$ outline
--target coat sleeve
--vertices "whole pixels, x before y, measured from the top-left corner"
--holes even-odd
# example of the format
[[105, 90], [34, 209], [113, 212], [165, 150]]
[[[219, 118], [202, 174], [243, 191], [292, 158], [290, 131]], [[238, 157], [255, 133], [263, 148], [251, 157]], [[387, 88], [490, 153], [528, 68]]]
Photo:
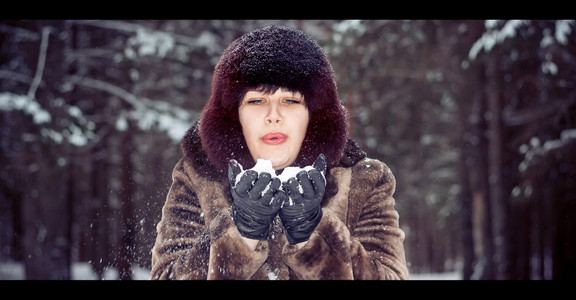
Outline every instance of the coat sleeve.
[[[172, 176], [173, 181], [167, 196], [162, 212], [162, 217], [157, 226], [157, 236], [152, 252], [152, 265], [150, 279], [246, 279], [251, 277], [267, 258], [267, 244], [260, 242], [255, 252], [251, 251], [241, 237], [230, 216], [230, 208], [225, 199], [221, 199], [225, 194], [216, 192], [215, 182], [209, 185], [205, 183], [199, 184], [194, 182], [190, 176], [193, 171], [184, 160], [180, 160], [175, 166]], [[206, 200], [201, 200], [198, 195], [205, 195]]]
[[355, 174], [352, 179], [349, 197], [350, 208], [347, 215], [353, 219], [356, 213], [358, 219], [351, 222], [355, 225], [349, 226], [332, 211], [324, 208], [324, 216], [308, 242], [302, 249], [288, 244], [284, 249], [285, 261], [300, 279], [408, 279], [408, 271], [406, 266], [403, 242], [405, 237], [404, 233], [399, 227], [399, 216], [394, 207], [395, 202], [393, 196], [395, 188], [395, 178], [384, 163], [372, 161], [370, 168]]

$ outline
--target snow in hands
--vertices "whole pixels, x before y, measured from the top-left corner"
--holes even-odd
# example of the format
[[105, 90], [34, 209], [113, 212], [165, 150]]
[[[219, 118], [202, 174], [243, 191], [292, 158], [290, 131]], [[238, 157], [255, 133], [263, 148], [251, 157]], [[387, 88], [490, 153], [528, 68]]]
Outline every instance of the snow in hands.
[[[249, 169], [255, 171], [259, 174], [265, 172], [271, 174], [272, 178], [278, 177], [282, 183], [287, 182], [290, 178], [295, 177], [297, 173], [303, 170], [308, 172], [314, 168], [311, 166], [307, 166], [303, 168], [297, 167], [286, 167], [280, 175], [276, 175], [276, 173], [272, 166], [271, 160], [258, 159], [256, 164], [253, 168]], [[235, 184], [237, 184], [242, 176], [247, 170], [243, 169], [242, 165], [238, 164], [241, 170], [241, 172], [237, 175]]]
[[[304, 168], [296, 167], [287, 167], [283, 170], [281, 174], [277, 175], [275, 171], [272, 166], [272, 161], [263, 159], [258, 159], [254, 167], [249, 170], [255, 171], [259, 174], [265, 172], [271, 174], [272, 178], [278, 178], [283, 183], [287, 182], [291, 178], [295, 178], [298, 173], [303, 170], [307, 172], [315, 168], [312, 166], [305, 166]], [[243, 169], [242, 165], [238, 164], [241, 170], [241, 171], [236, 177], [235, 185], [239, 183], [241, 176], [247, 171]], [[270, 182], [263, 191], [262, 194], [263, 194], [270, 188]], [[302, 187], [299, 183], [299, 190], [302, 194]], [[291, 197], [289, 197], [290, 205], [293, 203]], [[320, 172], [324, 178], [325, 180], [325, 176], [324, 172]]]

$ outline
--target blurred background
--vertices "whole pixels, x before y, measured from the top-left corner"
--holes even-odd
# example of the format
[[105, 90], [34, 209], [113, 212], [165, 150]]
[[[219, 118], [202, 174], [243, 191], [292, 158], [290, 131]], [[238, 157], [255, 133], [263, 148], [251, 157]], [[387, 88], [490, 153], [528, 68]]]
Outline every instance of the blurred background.
[[171, 170], [181, 155], [179, 144], [184, 132], [192, 125], [209, 96], [213, 69], [226, 45], [250, 30], [270, 24], [284, 24], [299, 28], [317, 39], [330, 57], [337, 79], [339, 94], [350, 115], [350, 134], [371, 156], [387, 163], [397, 178], [396, 198], [401, 227], [406, 231], [405, 245], [409, 269], [414, 279], [427, 274], [453, 274], [456, 279], [576, 279], [576, 20], [115, 20], [1, 20], [0, 31], [0, 279], [146, 279], [161, 209], [171, 180]]

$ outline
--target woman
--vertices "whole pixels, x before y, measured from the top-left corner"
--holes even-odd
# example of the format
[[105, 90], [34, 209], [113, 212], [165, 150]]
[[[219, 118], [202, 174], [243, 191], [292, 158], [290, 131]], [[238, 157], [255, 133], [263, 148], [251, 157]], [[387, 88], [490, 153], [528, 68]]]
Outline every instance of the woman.
[[[173, 181], [157, 227], [157, 238], [152, 251], [151, 279], [408, 279], [403, 243], [404, 233], [399, 227], [399, 217], [394, 205], [395, 180], [387, 165], [377, 160], [369, 159], [356, 143], [347, 137], [346, 112], [339, 100], [331, 66], [322, 49], [312, 38], [297, 30], [281, 26], [269, 26], [246, 34], [230, 44], [215, 67], [211, 96], [203, 110], [200, 119], [186, 134], [182, 143], [183, 157], [173, 169]], [[249, 171], [259, 159], [270, 160], [274, 171]], [[288, 166], [305, 168], [293, 176], [281, 180], [279, 176]]]

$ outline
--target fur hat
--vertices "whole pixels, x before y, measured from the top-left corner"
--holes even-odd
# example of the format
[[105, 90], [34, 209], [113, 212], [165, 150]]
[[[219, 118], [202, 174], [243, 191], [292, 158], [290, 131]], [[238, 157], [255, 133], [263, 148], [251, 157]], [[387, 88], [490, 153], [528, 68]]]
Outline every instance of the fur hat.
[[225, 50], [215, 68], [212, 84], [212, 93], [202, 112], [199, 122], [198, 131], [203, 149], [211, 163], [221, 172], [226, 172], [229, 160], [233, 158], [249, 169], [254, 163], [244, 139], [238, 113], [240, 102], [248, 90], [264, 85], [300, 92], [304, 97], [310, 116], [306, 136], [294, 165], [301, 166], [311, 165], [320, 153], [324, 153], [330, 166], [337, 164], [341, 158], [347, 139], [347, 129], [346, 112], [339, 99], [332, 68], [323, 50], [314, 39], [298, 30], [283, 26], [272, 25], [248, 33], [233, 41]]

